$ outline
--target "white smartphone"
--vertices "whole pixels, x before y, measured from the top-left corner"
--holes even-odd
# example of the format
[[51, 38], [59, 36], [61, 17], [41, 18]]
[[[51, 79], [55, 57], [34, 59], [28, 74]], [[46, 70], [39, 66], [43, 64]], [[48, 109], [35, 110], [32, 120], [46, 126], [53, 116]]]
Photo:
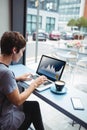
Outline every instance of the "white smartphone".
[[71, 100], [73, 107], [75, 110], [84, 110], [84, 108], [80, 98], [78, 97], [72, 97]]

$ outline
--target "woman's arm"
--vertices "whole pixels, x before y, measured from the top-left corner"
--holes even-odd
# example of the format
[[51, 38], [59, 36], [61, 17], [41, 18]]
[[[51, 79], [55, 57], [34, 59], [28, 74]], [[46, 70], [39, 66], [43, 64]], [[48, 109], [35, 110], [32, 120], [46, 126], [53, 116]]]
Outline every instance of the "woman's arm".
[[24, 89], [26, 90], [21, 93], [19, 92], [18, 88], [16, 89], [11, 93], [7, 95], [7, 97], [14, 105], [18, 106], [22, 104], [23, 104], [23, 103], [30, 95], [35, 89], [36, 88], [40, 85], [46, 81], [47, 81], [47, 78], [44, 76], [40, 76], [40, 77], [36, 79], [36, 80], [32, 82], [30, 86], [26, 89]]
[[22, 81], [29, 80], [31, 75], [33, 74], [29, 73], [27, 74], [25, 74], [15, 78], [17, 82], [18, 81]]

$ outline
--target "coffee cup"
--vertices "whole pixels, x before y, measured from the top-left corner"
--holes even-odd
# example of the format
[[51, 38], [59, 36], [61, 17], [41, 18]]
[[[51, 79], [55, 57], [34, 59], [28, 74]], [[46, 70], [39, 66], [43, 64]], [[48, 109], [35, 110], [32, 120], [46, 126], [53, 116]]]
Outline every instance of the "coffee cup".
[[57, 91], [62, 91], [63, 87], [64, 89], [65, 83], [65, 82], [61, 80], [57, 81], [55, 81], [55, 86]]

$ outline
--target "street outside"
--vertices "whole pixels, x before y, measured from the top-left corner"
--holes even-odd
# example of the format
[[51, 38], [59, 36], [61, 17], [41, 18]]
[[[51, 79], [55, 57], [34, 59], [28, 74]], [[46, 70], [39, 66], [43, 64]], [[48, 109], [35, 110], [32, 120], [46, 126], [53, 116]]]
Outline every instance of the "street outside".
[[[58, 48], [60, 44], [62, 44], [66, 42], [65, 40], [57, 40], [59, 41], [51, 40], [47, 39], [47, 41], [38, 41], [38, 55], [37, 53], [38, 57], [39, 58], [40, 58], [42, 54], [49, 55], [55, 53], [56, 50], [57, 52], [57, 48]], [[34, 41], [33, 42], [32, 37], [28, 37], [28, 39], [26, 49], [26, 62], [33, 61], [35, 61], [35, 57], [36, 49], [35, 51], [36, 45], [36, 41]]]
[[[38, 49], [37, 58], [39, 60], [42, 54], [48, 55], [52, 55], [56, 53], [57, 51], [58, 53], [58, 48], [62, 45], [63, 47], [64, 43], [67, 43], [67, 40], [62, 40], [62, 39], [55, 41], [56, 40], [51, 40], [47, 39], [47, 41], [38, 41], [38, 44], [37, 49], [38, 47], [37, 51]], [[36, 49], [36, 41], [34, 41], [33, 42], [32, 37], [28, 37], [28, 39], [26, 49], [26, 64], [30, 62], [35, 62], [35, 57], [36, 51], [35, 47]], [[68, 40], [69, 43], [71, 40]]]

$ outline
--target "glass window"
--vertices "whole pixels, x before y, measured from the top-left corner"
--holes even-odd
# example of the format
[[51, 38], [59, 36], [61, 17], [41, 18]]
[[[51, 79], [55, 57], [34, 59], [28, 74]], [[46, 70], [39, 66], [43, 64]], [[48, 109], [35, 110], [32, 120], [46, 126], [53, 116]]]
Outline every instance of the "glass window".
[[36, 22], [36, 16], [32, 15], [32, 22]]
[[51, 18], [51, 24], [55, 24], [55, 19], [53, 18]]
[[[31, 34], [35, 31], [36, 31], [37, 20], [37, 16], [35, 15], [28, 14], [27, 17], [27, 24], [26, 22], [27, 26], [26, 24], [26, 29], [29, 34]], [[39, 20], [39, 28], [42, 28], [42, 17], [40, 15]]]
[[58, 12], [58, 10], [59, 0], [45, 0], [45, 8], [47, 11]]
[[50, 22], [50, 18], [47, 17], [46, 19], [46, 23], [49, 24]]
[[27, 15], [27, 21], [30, 22], [31, 22], [31, 16], [29, 15]]
[[42, 17], [39, 17], [39, 22], [41, 25], [42, 21]]
[[46, 31], [49, 32], [55, 29], [55, 18], [47, 17], [46, 22]]
[[[52, 30], [59, 29], [59, 31], [63, 30], [67, 24], [68, 21], [73, 18], [75, 19], [79, 18], [81, 8], [80, 6], [81, 0], [72, 0], [74, 1], [68, 0], [40, 0], [39, 7], [39, 19], [38, 23], [37, 22], [37, 7], [35, 7], [35, 1], [37, 0], [27, 0], [27, 11], [26, 30], [29, 34], [29, 39], [27, 43], [27, 47], [26, 56], [29, 60], [33, 59], [31, 60], [35, 61], [36, 51], [37, 48], [37, 57], [39, 57], [40, 58], [42, 54], [53, 54], [55, 51], [53, 42], [58, 43], [58, 41], [52, 41], [49, 39], [49, 35]], [[45, 33], [46, 39], [46, 41], [41, 39], [39, 41], [39, 38], [41, 38], [44, 36], [40, 35], [39, 34], [38, 41], [34, 40], [33, 39], [33, 35], [37, 28], [37, 24], [38, 24], [38, 31], [38, 32], [42, 31], [41, 32]], [[47, 44], [44, 44], [45, 43]], [[53, 50], [54, 48], [54, 51]]]
[[29, 23], [27, 23], [27, 27], [26, 28], [28, 29], [26, 29], [29, 34], [31, 34], [31, 24]]
[[32, 32], [36, 30], [36, 23], [32, 23], [31, 27], [33, 28], [31, 28]]
[[35, 5], [35, 0], [27, 0], [27, 7], [32, 8], [36, 8]]

